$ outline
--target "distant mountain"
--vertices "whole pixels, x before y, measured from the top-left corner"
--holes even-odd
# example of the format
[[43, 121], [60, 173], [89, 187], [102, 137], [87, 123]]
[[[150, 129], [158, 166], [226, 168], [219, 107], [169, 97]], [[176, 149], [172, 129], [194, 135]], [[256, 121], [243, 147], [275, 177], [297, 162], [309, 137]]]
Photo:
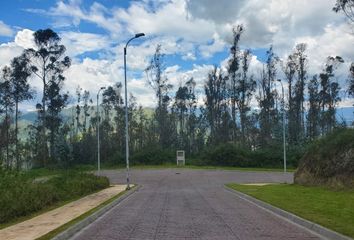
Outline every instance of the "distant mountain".
[[[337, 111], [337, 119], [340, 123], [344, 120], [348, 125], [351, 125], [354, 121], [354, 107], [347, 107], [343, 108], [338, 108]], [[20, 116], [20, 122], [21, 126], [26, 126], [30, 124], [34, 123], [37, 118], [37, 113], [35, 112], [28, 112]], [[64, 120], [67, 120], [71, 118], [72, 114], [75, 114], [76, 110], [75, 107], [71, 107], [63, 110], [61, 114], [63, 116]], [[145, 113], [148, 117], [152, 117], [154, 110], [153, 108], [144, 108]], [[89, 111], [90, 113], [94, 115], [96, 111], [96, 106], [92, 106]], [[197, 114], [200, 114], [200, 111], [197, 111]]]

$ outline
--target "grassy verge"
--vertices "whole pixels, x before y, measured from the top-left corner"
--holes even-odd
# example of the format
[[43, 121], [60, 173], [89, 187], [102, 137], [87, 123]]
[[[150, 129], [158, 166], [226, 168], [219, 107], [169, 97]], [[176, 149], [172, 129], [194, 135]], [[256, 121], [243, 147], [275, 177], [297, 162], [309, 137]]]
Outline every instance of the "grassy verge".
[[105, 177], [99, 177], [89, 174], [81, 172], [73, 171], [57, 174], [45, 181], [36, 181], [26, 173], [4, 171], [0, 171], [0, 228], [3, 228], [34, 216], [38, 213], [42, 213], [51, 209], [59, 206], [70, 201], [75, 200], [84, 196], [105, 188], [109, 186], [109, 180]]
[[306, 187], [298, 185], [292, 185], [284, 184], [260, 186], [232, 184], [227, 184], [227, 186], [273, 205], [280, 208], [321, 225], [348, 236], [354, 237], [354, 190], [333, 191], [322, 187]]
[[[251, 171], [262, 172], [283, 172], [283, 168], [267, 168], [255, 167], [251, 168], [239, 167], [217, 166], [190, 165], [181, 166], [177, 166], [173, 163], [164, 163], [166, 164], [154, 165], [132, 165], [130, 169], [138, 169], [142, 170], [147, 169], [170, 169], [168, 168], [177, 169], [190, 169], [213, 170], [227, 170], [244, 171], [253, 172]], [[34, 169], [24, 173], [30, 177], [39, 179], [47, 177], [50, 177], [61, 174], [66, 172], [67, 170]], [[90, 172], [96, 171], [98, 166], [90, 165], [81, 165], [73, 168], [75, 170]], [[100, 168], [103, 170], [110, 170], [125, 169], [125, 165], [104, 165]], [[295, 170], [294, 168], [290, 168], [286, 170], [289, 172], [294, 172]]]
[[[184, 169], [188, 169], [215, 170], [225, 170], [246, 171], [256, 171], [265, 172], [263, 171], [270, 172], [281, 172], [284, 170], [280, 168], [252, 168], [234, 167], [230, 167], [224, 166], [226, 167], [220, 166], [201, 166], [193, 165], [177, 166], [174, 164], [164, 164], [162, 165], [137, 165], [130, 167], [133, 169], [164, 169], [169, 168]], [[296, 170], [294, 169], [287, 169], [288, 172], [293, 172]]]
[[[115, 196], [107, 200], [96, 207], [83, 214], [76, 218], [57, 228], [37, 239], [38, 240], [47, 240], [51, 239], [62, 232], [73, 226], [84, 219], [88, 217], [105, 206], [116, 200], [118, 198], [125, 194], [128, 191], [124, 190], [126, 191], [121, 192]], [[136, 187], [135, 185], [132, 189]]]

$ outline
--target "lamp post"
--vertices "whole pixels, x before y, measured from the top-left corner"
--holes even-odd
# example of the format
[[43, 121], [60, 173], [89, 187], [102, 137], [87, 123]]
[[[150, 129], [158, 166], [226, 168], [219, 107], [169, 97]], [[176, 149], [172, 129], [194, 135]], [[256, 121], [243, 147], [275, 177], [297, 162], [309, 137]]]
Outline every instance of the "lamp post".
[[98, 171], [98, 175], [100, 175], [100, 129], [99, 131], [100, 123], [100, 119], [99, 102], [99, 97], [100, 91], [105, 89], [105, 87], [101, 87], [98, 92], [97, 95], [97, 163]]
[[286, 173], [286, 144], [285, 127], [285, 107], [284, 92], [284, 88], [281, 79], [276, 80], [279, 82], [280, 82], [282, 89], [282, 111], [283, 115], [282, 119], [283, 131], [283, 152], [284, 168], [284, 173]]
[[130, 182], [129, 177], [130, 179], [129, 172], [129, 141], [128, 122], [128, 109], [127, 90], [127, 85], [126, 66], [126, 57], [128, 44], [134, 39], [144, 36], [146, 35], [143, 33], [136, 33], [135, 36], [128, 40], [124, 48], [124, 68], [125, 88], [125, 133], [126, 153], [126, 171], [127, 185], [126, 189], [129, 190], [130, 188]]

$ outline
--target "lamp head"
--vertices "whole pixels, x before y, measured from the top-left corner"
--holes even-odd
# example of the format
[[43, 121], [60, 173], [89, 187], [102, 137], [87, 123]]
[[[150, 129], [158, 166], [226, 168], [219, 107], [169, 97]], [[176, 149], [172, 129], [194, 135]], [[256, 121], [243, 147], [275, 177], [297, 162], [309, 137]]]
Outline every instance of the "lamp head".
[[106, 87], [102, 87], [99, 89], [103, 90], [107, 88]]
[[146, 35], [143, 33], [137, 33], [136, 35], [135, 33], [135, 38], [138, 38], [144, 36]]
[[281, 82], [281, 79], [277, 79], [278, 82]]

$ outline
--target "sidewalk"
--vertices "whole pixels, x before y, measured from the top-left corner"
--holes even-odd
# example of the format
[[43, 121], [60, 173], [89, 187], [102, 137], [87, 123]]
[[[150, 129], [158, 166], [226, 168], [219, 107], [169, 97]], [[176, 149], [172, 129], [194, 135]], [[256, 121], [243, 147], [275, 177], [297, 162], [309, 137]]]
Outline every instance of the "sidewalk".
[[83, 214], [123, 191], [125, 190], [126, 186], [124, 185], [115, 185], [96, 193], [87, 196], [50, 211], [38, 216], [20, 223], [11, 226], [4, 229], [0, 230], [0, 239], [13, 240], [32, 240], [40, 237]]

